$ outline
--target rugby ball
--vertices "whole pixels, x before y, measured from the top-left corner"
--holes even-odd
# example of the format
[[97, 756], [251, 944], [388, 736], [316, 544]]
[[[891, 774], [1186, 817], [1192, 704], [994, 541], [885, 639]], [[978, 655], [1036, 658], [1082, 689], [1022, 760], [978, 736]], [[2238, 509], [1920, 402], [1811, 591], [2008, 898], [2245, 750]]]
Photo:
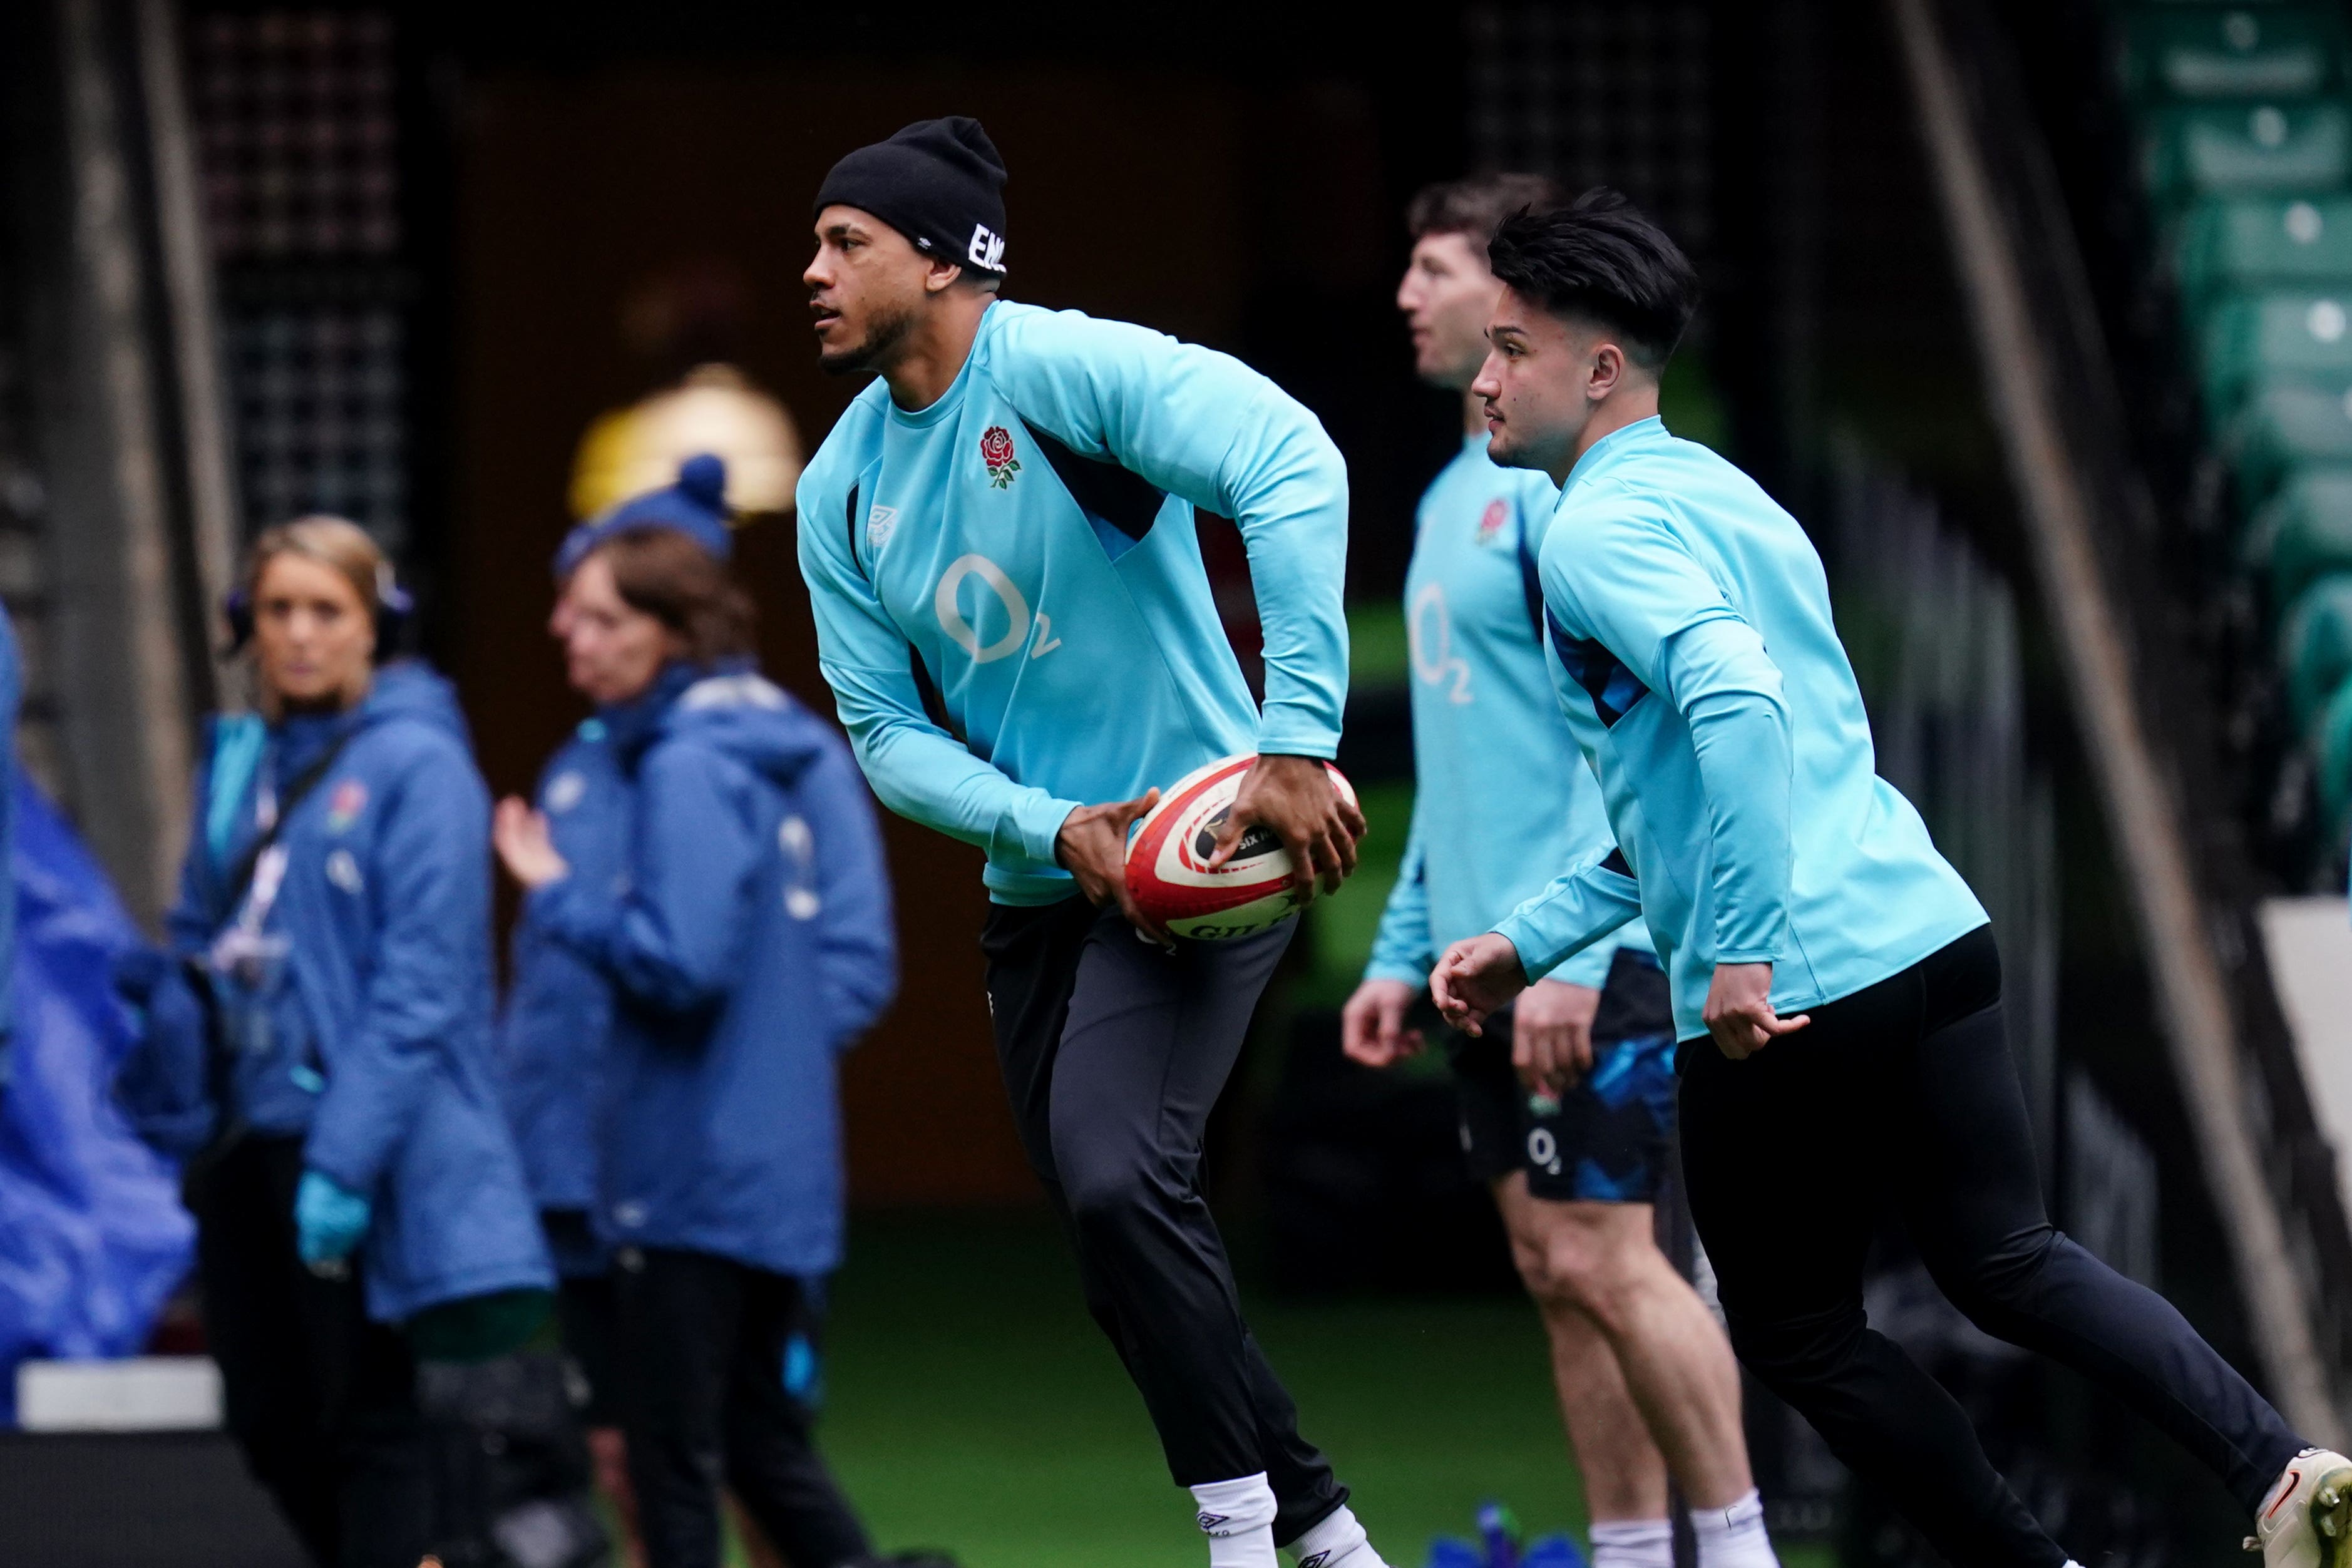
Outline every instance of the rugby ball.
[[[1262, 931], [1302, 906], [1313, 894], [1289, 886], [1293, 860], [1276, 837], [1263, 827], [1251, 827], [1226, 864], [1211, 870], [1209, 862], [1255, 755], [1224, 758], [1192, 772], [1170, 788], [1133, 830], [1125, 863], [1126, 885], [1139, 908], [1175, 936], [1198, 940], [1229, 940]], [[1353, 804], [1355, 793], [1338, 768], [1324, 765], [1338, 794]]]

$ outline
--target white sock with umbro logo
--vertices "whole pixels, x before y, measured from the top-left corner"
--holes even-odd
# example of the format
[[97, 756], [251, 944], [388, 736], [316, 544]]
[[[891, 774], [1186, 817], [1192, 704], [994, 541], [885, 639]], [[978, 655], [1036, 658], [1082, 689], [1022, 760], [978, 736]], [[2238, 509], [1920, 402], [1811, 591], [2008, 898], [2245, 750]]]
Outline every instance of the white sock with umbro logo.
[[1344, 1503], [1286, 1549], [1296, 1557], [1297, 1568], [1388, 1568], [1369, 1542], [1365, 1529]]
[[1210, 1541], [1210, 1568], [1278, 1568], [1272, 1530], [1278, 1506], [1265, 1473], [1193, 1486], [1189, 1489], [1196, 1503], [1196, 1522]]

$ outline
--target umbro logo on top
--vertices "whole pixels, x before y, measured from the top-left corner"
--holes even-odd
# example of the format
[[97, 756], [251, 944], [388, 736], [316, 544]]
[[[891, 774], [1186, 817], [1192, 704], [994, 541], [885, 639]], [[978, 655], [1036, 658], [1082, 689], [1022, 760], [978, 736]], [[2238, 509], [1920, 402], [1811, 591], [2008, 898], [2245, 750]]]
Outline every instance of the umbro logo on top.
[[984, 225], [976, 224], [968, 246], [967, 259], [972, 266], [1001, 273], [1005, 270], [1003, 260], [1005, 239]]

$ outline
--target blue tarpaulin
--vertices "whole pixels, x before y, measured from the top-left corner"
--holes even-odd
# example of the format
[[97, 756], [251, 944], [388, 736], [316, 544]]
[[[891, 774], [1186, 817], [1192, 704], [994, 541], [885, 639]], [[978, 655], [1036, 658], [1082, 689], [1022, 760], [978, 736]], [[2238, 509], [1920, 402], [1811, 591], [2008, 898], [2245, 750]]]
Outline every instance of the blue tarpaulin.
[[15, 1424], [16, 1365], [30, 1357], [112, 1357], [134, 1354], [145, 1343], [163, 1303], [189, 1270], [194, 1227], [179, 1201], [176, 1170], [137, 1139], [112, 1102], [110, 1085], [133, 1037], [110, 978], [115, 957], [142, 941], [95, 858], [41, 791], [18, 772], [13, 872], [17, 912], [14, 1034], [5, 1086], [0, 1088], [0, 1421]]

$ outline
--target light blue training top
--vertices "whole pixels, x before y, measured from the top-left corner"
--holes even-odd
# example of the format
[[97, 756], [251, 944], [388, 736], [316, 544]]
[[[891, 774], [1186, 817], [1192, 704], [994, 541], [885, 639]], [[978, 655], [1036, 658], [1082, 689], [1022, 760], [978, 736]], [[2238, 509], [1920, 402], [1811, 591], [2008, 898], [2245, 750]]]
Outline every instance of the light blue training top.
[[[1405, 584], [1416, 778], [1412, 822], [1402, 863], [1379, 928], [1365, 977], [1423, 985], [1438, 955], [1456, 941], [1483, 933], [1547, 883], [1559, 867], [1613, 846], [1600, 787], [1562, 716], [1537, 630], [1541, 612], [1535, 586], [1535, 557], [1559, 495], [1540, 471], [1502, 468], [1487, 459], [1486, 435], [1472, 435], [1425, 491], [1417, 508], [1415, 545]], [[1561, 963], [1549, 977], [1600, 989], [1620, 945], [1652, 954], [1648, 930], [1639, 918]]]
[[1706, 447], [1672, 437], [1654, 416], [1609, 434], [1589, 450], [1571, 470], [1538, 558], [1552, 672], [1576, 739], [1595, 768], [1630, 877], [1591, 854], [1498, 925], [1533, 978], [1616, 928], [1636, 907], [1644, 915], [1672, 977], [1678, 1035], [1696, 1037], [1717, 963], [1773, 961], [1772, 1005], [1784, 1015], [1852, 994], [1904, 969], [1988, 921], [1981, 905], [1938, 852], [1913, 806], [1876, 774], [1866, 711], [1832, 622], [1824, 570], [1803, 528], [1748, 476]]
[[[916, 413], [898, 409], [878, 379], [845, 411], [804, 472], [798, 488], [800, 559], [812, 596], [822, 667], [866, 777], [891, 810], [986, 850], [985, 882], [995, 902], [1034, 904], [1070, 896], [1074, 884], [1054, 856], [1059, 826], [1076, 806], [1129, 800], [1225, 755], [1255, 751], [1333, 758], [1345, 703], [1348, 648], [1343, 606], [1348, 492], [1343, 460], [1311, 413], [1235, 359], [1135, 326], [1002, 301], [987, 308], [965, 366], [940, 399]], [[1260, 713], [1222, 627], [1194, 530], [1195, 507], [1235, 519], [1244, 541], [1264, 635], [1265, 701]]]

